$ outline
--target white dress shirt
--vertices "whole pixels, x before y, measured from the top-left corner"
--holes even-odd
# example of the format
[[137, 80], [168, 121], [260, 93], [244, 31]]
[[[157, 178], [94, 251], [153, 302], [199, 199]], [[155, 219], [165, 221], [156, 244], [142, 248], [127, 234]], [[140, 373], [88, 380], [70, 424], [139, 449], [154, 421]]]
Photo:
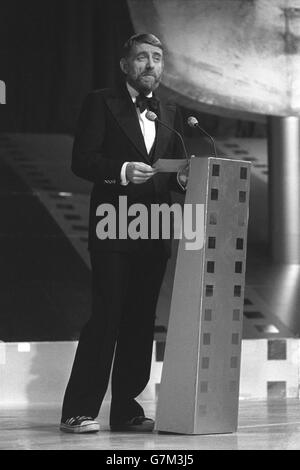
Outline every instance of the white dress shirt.
[[[144, 138], [145, 144], [148, 154], [150, 153], [154, 143], [156, 135], [156, 129], [155, 122], [148, 120], [146, 116], [147, 109], [141, 113], [139, 108], [136, 107], [137, 114], [142, 133]], [[125, 162], [122, 166], [121, 171], [121, 185], [126, 185], [130, 182], [126, 178], [126, 167], [129, 162]], [[140, 92], [137, 91], [127, 83], [126, 84], [127, 88], [134, 104], [136, 103], [136, 99]], [[148, 98], [152, 97], [152, 91], [147, 96]]]

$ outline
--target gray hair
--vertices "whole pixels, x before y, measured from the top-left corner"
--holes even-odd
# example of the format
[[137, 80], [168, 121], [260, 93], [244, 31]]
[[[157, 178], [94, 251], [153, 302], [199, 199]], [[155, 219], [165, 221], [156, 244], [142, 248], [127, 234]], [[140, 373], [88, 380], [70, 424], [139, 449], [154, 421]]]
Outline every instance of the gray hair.
[[152, 45], [156, 47], [159, 47], [163, 52], [163, 46], [161, 42], [155, 35], [147, 33], [140, 33], [132, 36], [126, 41], [123, 47], [122, 57], [128, 57], [134, 45], [144, 43]]

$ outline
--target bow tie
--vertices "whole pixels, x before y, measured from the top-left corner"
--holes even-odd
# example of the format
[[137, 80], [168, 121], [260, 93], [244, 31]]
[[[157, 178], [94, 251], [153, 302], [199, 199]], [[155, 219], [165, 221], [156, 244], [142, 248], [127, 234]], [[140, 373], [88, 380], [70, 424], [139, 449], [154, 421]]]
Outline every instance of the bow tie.
[[139, 94], [136, 99], [136, 105], [140, 110], [141, 113], [146, 109], [156, 112], [158, 109], [159, 102], [158, 101], [154, 96], [148, 98], [145, 96], [141, 94]]

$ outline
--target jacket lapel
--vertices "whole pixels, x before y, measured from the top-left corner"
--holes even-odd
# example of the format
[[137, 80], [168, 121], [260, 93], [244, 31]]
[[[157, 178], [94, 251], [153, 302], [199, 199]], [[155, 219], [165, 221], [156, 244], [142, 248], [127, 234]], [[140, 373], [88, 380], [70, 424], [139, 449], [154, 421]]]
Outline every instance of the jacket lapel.
[[[148, 154], [138, 119], [135, 106], [125, 86], [119, 92], [115, 92], [110, 96], [106, 98], [107, 104], [112, 113], [120, 126], [147, 163], [152, 164], [159, 158], [166, 157], [172, 157], [172, 155], [165, 155], [166, 148], [171, 138], [172, 132], [161, 124], [157, 122], [157, 130], [154, 156], [151, 163], [151, 158]], [[174, 126], [175, 106], [171, 104], [165, 104], [160, 101], [160, 120], [171, 128]]]
[[147, 163], [151, 163], [150, 162], [138, 119], [134, 103], [132, 101], [128, 92], [125, 88], [118, 93], [106, 98], [107, 104], [118, 123], [122, 129], [126, 134], [136, 148], [146, 161]]

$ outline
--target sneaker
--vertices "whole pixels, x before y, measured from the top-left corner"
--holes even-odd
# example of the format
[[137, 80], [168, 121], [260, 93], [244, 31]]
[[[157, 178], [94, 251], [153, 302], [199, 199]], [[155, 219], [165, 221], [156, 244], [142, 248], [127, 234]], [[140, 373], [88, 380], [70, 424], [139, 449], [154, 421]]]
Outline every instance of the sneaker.
[[131, 419], [123, 423], [111, 424], [111, 431], [124, 432], [152, 432], [154, 428], [154, 421], [151, 419], [143, 416], [139, 416]]
[[99, 423], [91, 417], [83, 416], [73, 417], [69, 418], [64, 421], [61, 421], [60, 428], [61, 431], [71, 433], [89, 433], [98, 432], [100, 429]]

